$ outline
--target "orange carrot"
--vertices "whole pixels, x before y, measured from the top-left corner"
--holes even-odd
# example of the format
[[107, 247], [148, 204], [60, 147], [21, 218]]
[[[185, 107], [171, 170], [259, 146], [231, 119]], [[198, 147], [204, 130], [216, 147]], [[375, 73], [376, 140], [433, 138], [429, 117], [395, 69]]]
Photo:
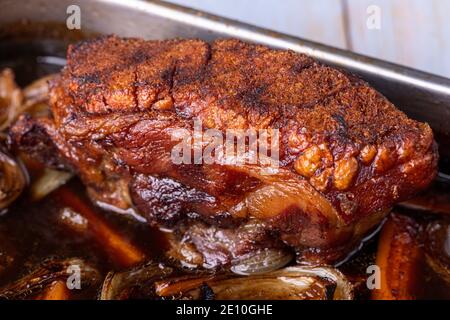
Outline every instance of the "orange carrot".
[[193, 289], [214, 278], [213, 276], [206, 276], [202, 277], [189, 279], [182, 279], [174, 281], [160, 281], [155, 283], [155, 291], [159, 296], [164, 297], [175, 295], [181, 292]]
[[394, 227], [393, 222], [389, 219], [383, 226], [378, 244], [377, 256], [376, 257], [376, 264], [380, 269], [381, 274], [380, 277], [380, 289], [372, 291], [372, 298], [376, 300], [393, 300], [390, 292], [388, 288], [387, 273], [389, 266], [389, 256], [391, 241], [393, 238]]
[[143, 261], [145, 257], [145, 254], [111, 226], [109, 224], [105, 219], [100, 216], [90, 204], [83, 200], [75, 193], [65, 186], [64, 186], [55, 191], [55, 197], [65, 205], [70, 207], [77, 212], [87, 220], [90, 229], [94, 234], [99, 243], [111, 254], [113, 259], [121, 266], [126, 267], [131, 267]]
[[19, 151], [18, 156], [25, 166], [28, 171], [31, 175], [42, 172], [45, 168], [45, 165], [32, 157], [28, 154], [24, 152], [20, 152]]
[[39, 300], [69, 300], [70, 296], [70, 293], [68, 289], [65, 281], [61, 280], [56, 280], [47, 288], [39, 298]]
[[373, 290], [372, 295], [372, 299], [377, 300], [410, 300], [416, 298], [418, 277], [420, 270], [423, 253], [420, 244], [420, 226], [411, 218], [398, 214], [394, 214], [389, 217], [382, 230], [379, 241], [376, 261], [381, 273], [380, 289]]

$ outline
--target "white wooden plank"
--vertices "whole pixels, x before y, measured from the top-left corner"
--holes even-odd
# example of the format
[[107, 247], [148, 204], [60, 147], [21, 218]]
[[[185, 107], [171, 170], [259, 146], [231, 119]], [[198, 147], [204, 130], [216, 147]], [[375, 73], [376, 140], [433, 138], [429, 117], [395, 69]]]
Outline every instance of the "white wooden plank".
[[[435, 61], [434, 65], [430, 70], [430, 71], [450, 78], [450, 22], [449, 24], [450, 16], [450, 1], [442, 0], [443, 1], [434, 0], [433, 11], [433, 21], [429, 23], [436, 25], [435, 30], [433, 36], [438, 43], [436, 51], [431, 51], [427, 54], [432, 57], [438, 57], [433, 60]], [[423, 50], [427, 50], [426, 46]]]
[[[351, 40], [354, 51], [441, 75], [450, 77], [450, 24], [446, 22], [450, 14], [450, 1], [436, 0], [342, 0], [347, 2]], [[381, 9], [381, 30], [369, 30], [366, 24], [368, 16], [366, 11], [369, 5], [378, 5]]]
[[245, 22], [296, 36], [314, 41], [328, 44], [336, 47], [345, 48], [345, 34], [342, 17], [342, 3], [338, 0], [237, 0], [168, 0], [170, 2], [198, 9], [215, 14]]
[[[446, 22], [450, 19], [450, 0], [311, 0], [168, 0], [172, 2], [210, 12], [282, 32], [295, 35], [303, 38], [324, 43], [342, 48], [346, 48], [346, 39], [342, 7], [346, 1], [348, 10], [348, 36], [353, 50], [360, 53], [405, 65], [437, 74], [450, 77], [450, 23]], [[368, 15], [366, 11], [370, 5], [378, 5], [381, 9], [381, 30], [369, 30], [366, 25]]]

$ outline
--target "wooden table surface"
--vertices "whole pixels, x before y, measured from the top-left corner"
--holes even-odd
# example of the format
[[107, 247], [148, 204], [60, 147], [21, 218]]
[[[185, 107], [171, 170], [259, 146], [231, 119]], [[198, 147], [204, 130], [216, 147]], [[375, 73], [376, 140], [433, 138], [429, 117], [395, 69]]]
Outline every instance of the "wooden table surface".
[[171, 2], [198, 9], [307, 39], [350, 50], [367, 55], [409, 66], [450, 78], [450, 0], [168, 0]]

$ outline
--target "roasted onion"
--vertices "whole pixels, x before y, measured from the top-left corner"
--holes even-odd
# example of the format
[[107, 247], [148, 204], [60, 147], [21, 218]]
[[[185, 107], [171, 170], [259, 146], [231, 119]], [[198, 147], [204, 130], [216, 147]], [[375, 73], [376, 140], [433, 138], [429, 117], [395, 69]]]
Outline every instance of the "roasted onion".
[[[13, 70], [9, 69], [4, 69], [0, 74], [0, 131], [3, 131], [13, 123], [21, 113], [26, 112], [36, 113], [38, 115], [49, 110], [47, 103], [48, 97], [48, 82], [53, 76], [53, 75], [42, 78], [32, 83], [23, 90], [19, 88], [15, 82]], [[28, 181], [27, 175], [21, 163], [11, 157], [4, 147], [0, 147], [0, 210], [4, 209], [19, 196]], [[38, 189], [37, 195], [40, 196], [43, 192], [47, 192], [49, 184], [45, 184], [46, 188], [42, 188], [42, 183], [31, 191]], [[54, 177], [50, 180], [60, 182], [62, 179], [53, 179]]]
[[233, 263], [231, 267], [231, 271], [237, 274], [241, 275], [245, 275], [260, 274], [265, 273], [279, 269], [285, 266], [289, 263], [294, 259], [294, 255], [286, 250], [269, 248], [267, 249], [262, 249], [252, 253], [245, 257], [241, 258]]
[[28, 183], [28, 177], [26, 171], [20, 161], [14, 159], [7, 153], [6, 148], [0, 146], [0, 211], [6, 208], [20, 195], [24, 188]]
[[327, 267], [315, 267], [299, 266], [291, 267], [267, 273], [243, 277], [228, 273], [214, 273], [206, 271], [190, 271], [155, 263], [151, 263], [140, 268], [136, 268], [126, 272], [116, 273], [110, 273], [104, 282], [100, 298], [108, 300], [134, 298], [165, 299], [215, 299], [219, 300], [238, 299], [248, 300], [273, 299], [295, 299], [299, 300], [310, 299], [353, 299], [353, 287], [343, 274], [335, 269]]
[[13, 282], [8, 284], [0, 289], [0, 299], [20, 299], [31, 298], [37, 295], [50, 286], [55, 281], [60, 280], [67, 281], [68, 277], [72, 276], [75, 269], [70, 269], [76, 267], [80, 272], [80, 285], [84, 291], [94, 288], [100, 282], [100, 275], [97, 269], [81, 259], [75, 258], [63, 260], [49, 260], [45, 262], [40, 266], [27, 275]]
[[151, 298], [155, 298], [154, 290], [151, 290], [154, 281], [161, 280], [163, 277], [171, 275], [175, 269], [167, 265], [150, 262], [142, 266], [137, 267], [127, 271], [121, 272], [110, 272], [105, 278], [99, 298], [102, 300], [123, 300], [129, 298], [136, 298], [136, 296], [142, 296], [142, 292], [145, 292], [146, 296]]
[[179, 298], [192, 299], [241, 300], [326, 300], [330, 299], [337, 300], [349, 300], [353, 298], [353, 289], [351, 284], [338, 270], [326, 267], [295, 266], [268, 273], [245, 277], [225, 276], [219, 276], [181, 279], [171, 279], [162, 281], [156, 284], [156, 293], [164, 297], [175, 296]]
[[30, 191], [31, 193], [31, 198], [33, 201], [37, 201], [43, 198], [56, 189], [63, 185], [71, 179], [74, 175], [73, 173], [65, 171], [56, 170], [45, 168], [42, 174], [32, 183]]
[[14, 78], [14, 72], [10, 69], [5, 69], [0, 72], [0, 131], [2, 131], [9, 127], [18, 117], [21, 113], [28, 112], [36, 116], [46, 113], [47, 115], [49, 108], [47, 103], [48, 97], [48, 81], [55, 76], [51, 75], [38, 79], [22, 90], [16, 85]]
[[426, 238], [425, 253], [427, 264], [431, 267], [434, 272], [440, 276], [440, 278], [450, 284], [450, 222], [442, 220], [431, 222], [426, 229]]
[[48, 95], [49, 89], [48, 85], [49, 81], [56, 76], [52, 74], [41, 78], [33, 82], [29, 85], [23, 89], [23, 94], [26, 102], [28, 106], [30, 106], [39, 103], [46, 102], [48, 99]]
[[2, 131], [8, 127], [16, 118], [18, 114], [22, 112], [22, 108], [24, 100], [23, 94], [21, 89], [16, 85], [14, 78], [14, 72], [10, 69], [5, 69], [0, 72], [0, 131]]

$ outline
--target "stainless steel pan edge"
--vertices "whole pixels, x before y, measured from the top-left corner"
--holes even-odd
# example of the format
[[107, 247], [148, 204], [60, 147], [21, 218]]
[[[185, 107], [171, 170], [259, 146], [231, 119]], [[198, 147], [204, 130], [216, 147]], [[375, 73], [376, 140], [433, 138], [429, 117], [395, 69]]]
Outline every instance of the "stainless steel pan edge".
[[[327, 64], [342, 68], [357, 74], [370, 83], [410, 116], [419, 120], [428, 122], [439, 135], [441, 144], [446, 146], [450, 139], [450, 79], [445, 78], [371, 58], [275, 32], [179, 6], [158, 1], [119, 0], [0, 0], [0, 24], [26, 19], [33, 21], [53, 21], [65, 23], [67, 16], [66, 10], [69, 5], [76, 4], [81, 8], [82, 29], [107, 34], [112, 33], [128, 37], [140, 37], [150, 39], [163, 39], [176, 37], [197, 38], [208, 40], [223, 37], [231, 37], [267, 45], [276, 48], [289, 49], [310, 55]], [[449, 154], [447, 146], [443, 152]]]

